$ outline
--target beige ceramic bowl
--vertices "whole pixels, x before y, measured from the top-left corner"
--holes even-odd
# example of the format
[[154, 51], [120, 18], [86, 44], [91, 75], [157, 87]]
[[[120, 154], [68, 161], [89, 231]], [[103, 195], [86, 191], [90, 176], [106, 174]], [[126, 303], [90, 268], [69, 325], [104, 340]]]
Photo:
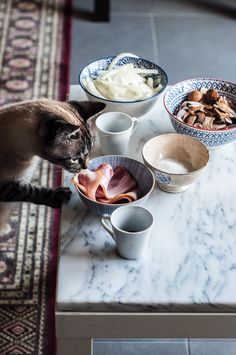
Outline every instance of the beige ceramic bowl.
[[174, 134], [165, 134], [157, 136], [147, 141], [143, 148], [142, 154], [144, 162], [153, 171], [159, 187], [163, 190], [169, 192], [181, 192], [187, 189], [191, 183], [196, 181], [206, 166], [209, 160], [209, 152], [205, 145], [196, 139], [186, 135], [178, 134], [172, 133]]

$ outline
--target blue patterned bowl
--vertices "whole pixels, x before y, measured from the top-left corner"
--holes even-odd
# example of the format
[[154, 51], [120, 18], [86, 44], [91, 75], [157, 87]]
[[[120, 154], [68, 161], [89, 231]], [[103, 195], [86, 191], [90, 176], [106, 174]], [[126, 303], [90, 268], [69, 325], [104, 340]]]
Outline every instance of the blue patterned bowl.
[[128, 203], [118, 204], [110, 204], [100, 203], [95, 201], [91, 199], [86, 196], [78, 189], [77, 190], [81, 199], [86, 206], [91, 209], [95, 213], [99, 215], [107, 214], [111, 214], [114, 210], [121, 206], [130, 205], [138, 205], [142, 206], [146, 203], [148, 198], [154, 187], [155, 183], [155, 179], [153, 174], [151, 170], [139, 161], [124, 156], [116, 155], [110, 155], [106, 156], [103, 156], [92, 159], [87, 167], [91, 170], [95, 170], [100, 164], [104, 163], [108, 163], [114, 168], [120, 165], [124, 167], [135, 178], [139, 184], [139, 190], [140, 198], [136, 201]]
[[162, 134], [152, 138], [145, 143], [142, 153], [143, 159], [145, 163], [154, 173], [158, 186], [163, 190], [167, 192], [175, 193], [184, 191], [201, 176], [209, 161], [209, 152], [205, 145], [198, 140], [192, 137], [175, 133], [171, 133], [167, 134]]
[[220, 130], [203, 129], [194, 127], [190, 125], [179, 120], [175, 115], [177, 109], [182, 102], [186, 100], [188, 93], [194, 90], [207, 89], [215, 89], [222, 95], [236, 102], [236, 84], [229, 82], [217, 79], [203, 78], [195, 78], [180, 82], [172, 86], [166, 93], [164, 97], [164, 104], [165, 108], [169, 114], [170, 119], [173, 126], [176, 132], [183, 134], [189, 135], [198, 139], [202, 142], [209, 148], [215, 148], [220, 147], [231, 142], [235, 141], [236, 137], [236, 128], [231, 128]]
[[[106, 99], [102, 99], [95, 95], [90, 93], [84, 85], [83, 80], [88, 77], [94, 79], [98, 76], [98, 72], [102, 70], [106, 70], [112, 61], [116, 57], [112, 56], [108, 56], [97, 60], [85, 66], [82, 70], [79, 75], [79, 83], [85, 92], [87, 96], [90, 101], [99, 101], [104, 103], [107, 105], [105, 111], [117, 111], [122, 112], [135, 117], [139, 117], [147, 113], [154, 105], [161, 92], [166, 88], [168, 81], [167, 75], [164, 70], [157, 65], [147, 60], [137, 57], [125, 57], [119, 60], [117, 64], [119, 66], [129, 63], [133, 63], [135, 67], [140, 67], [148, 69], [158, 69], [161, 78], [162, 88], [159, 92], [154, 94], [152, 97], [141, 100], [133, 101], [121, 101], [115, 101]], [[152, 75], [153, 78], [157, 78], [157, 75]]]

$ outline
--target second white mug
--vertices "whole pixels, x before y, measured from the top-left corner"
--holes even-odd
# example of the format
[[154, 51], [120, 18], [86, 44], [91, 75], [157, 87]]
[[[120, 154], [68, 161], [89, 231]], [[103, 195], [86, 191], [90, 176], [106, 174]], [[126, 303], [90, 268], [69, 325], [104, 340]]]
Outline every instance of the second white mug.
[[118, 112], [108, 112], [100, 115], [96, 120], [96, 126], [100, 143], [100, 148], [103, 154], [106, 155], [110, 154], [113, 155], [122, 155], [126, 153], [131, 135], [135, 128], [138, 121], [137, 119], [128, 115], [124, 113]]
[[[152, 213], [144, 207], [135, 205], [128, 205], [120, 207], [114, 211], [111, 215], [112, 216], [104, 214], [101, 220], [102, 225], [115, 241], [119, 254], [123, 257], [127, 259], [133, 260], [137, 259], [143, 255], [148, 244], [154, 221]], [[110, 223], [110, 227], [108, 223]]]

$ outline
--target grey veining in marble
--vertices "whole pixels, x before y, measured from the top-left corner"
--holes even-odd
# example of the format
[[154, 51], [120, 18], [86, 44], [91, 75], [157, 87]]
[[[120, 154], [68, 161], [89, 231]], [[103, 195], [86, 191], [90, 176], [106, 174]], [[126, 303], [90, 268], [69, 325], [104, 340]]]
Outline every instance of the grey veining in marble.
[[[235, 180], [236, 172], [236, 143], [211, 152], [210, 163], [198, 182], [190, 187], [186, 192], [179, 194], [167, 194], [156, 187], [146, 205], [154, 214], [155, 224], [147, 252], [143, 258], [137, 261], [126, 261], [117, 255], [113, 240], [101, 227], [99, 217], [92, 214], [82, 203], [70, 182], [70, 174], [65, 174], [65, 184], [71, 187], [74, 192], [72, 200], [62, 211], [61, 234], [61, 253], [59, 265], [57, 301], [58, 308], [63, 310], [130, 311], [186, 311], [231, 312], [236, 311], [236, 188]], [[173, 131], [160, 98], [153, 110], [141, 118], [131, 142], [128, 155], [141, 161], [141, 148], [148, 139], [158, 134]], [[83, 99], [83, 95], [78, 87], [72, 87], [71, 97]], [[99, 150], [93, 153], [99, 155]]]

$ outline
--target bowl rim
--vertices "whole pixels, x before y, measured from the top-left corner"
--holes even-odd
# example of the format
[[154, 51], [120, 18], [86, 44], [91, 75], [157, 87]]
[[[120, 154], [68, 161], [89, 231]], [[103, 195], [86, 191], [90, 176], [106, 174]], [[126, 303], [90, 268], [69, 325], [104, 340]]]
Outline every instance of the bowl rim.
[[[144, 102], [155, 98], [165, 90], [168, 84], [168, 76], [164, 69], [163, 69], [158, 65], [144, 58], [138, 57], [135, 59], [140, 59], [155, 65], [159, 71], [159, 68], [166, 80], [165, 81], [165, 85], [161, 85], [163, 86], [160, 91], [159, 91], [150, 97], [143, 99], [132, 101], [121, 101], [111, 100], [97, 96], [91, 93], [87, 90], [83, 84], [81, 79], [81, 75], [84, 69], [90, 65], [97, 62], [97, 61], [104, 60], [110, 58], [114, 58], [117, 56], [104, 56], [106, 57], [102, 57], [90, 62], [83, 67], [80, 72], [78, 78], [79, 84], [83, 89], [85, 92], [97, 99], [104, 100], [102, 101], [108, 102], [122, 104], [133, 103]], [[132, 58], [134, 57], [129, 57]]]
[[[150, 189], [145, 195], [138, 199], [134, 201], [120, 204], [112, 204], [99, 202], [92, 199], [86, 196], [78, 187], [74, 185], [79, 194], [80, 194], [88, 200], [92, 202], [97, 204], [98, 206], [115, 207], [127, 206], [128, 205], [136, 204], [137, 201], [140, 201], [150, 194], [153, 190], [155, 186], [155, 178], [154, 174], [150, 168], [138, 160], [126, 156], [120, 155], [106, 155], [105, 157], [112, 156], [128, 158], [130, 160], [137, 162], [141, 164], [150, 172], [152, 179], [152, 185]], [[98, 156], [91, 159], [89, 163], [93, 161], [94, 159], [104, 157], [102, 156]]]
[[148, 166], [153, 169], [155, 169], [159, 171], [164, 174], [167, 174], [173, 176], [186, 176], [193, 175], [205, 168], [208, 164], [210, 159], [210, 155], [209, 150], [205, 144], [197, 139], [197, 138], [187, 135], [184, 135], [185, 138], [188, 139], [189, 139], [200, 145], [206, 151], [207, 155], [207, 160], [205, 164], [201, 167], [195, 170], [185, 173], [175, 173], [167, 172], [163, 170], [159, 169], [155, 167], [149, 162], [147, 160], [144, 155], [144, 146], [152, 140], [158, 137], [169, 136], [174, 135], [180, 138], [180, 137], [184, 137], [183, 136], [182, 134], [176, 133], [167, 133], [165, 134], [161, 134], [153, 137], [148, 140], [144, 145], [142, 151], [142, 155], [143, 159]]
[[[137, 205], [131, 206], [135, 208], [140, 208], [145, 210], [145, 211], [149, 213], [149, 216], [151, 216], [152, 223], [151, 224], [148, 228], [135, 232], [134, 233], [137, 235], [139, 235], [145, 231], [149, 231], [153, 226], [154, 222], [154, 217], [151, 211], [147, 208], [143, 206]], [[118, 231], [123, 232], [124, 232], [124, 229], [122, 229], [114, 225], [114, 222], [113, 224]], [[129, 208], [130, 204], [129, 202], [127, 205], [121, 206], [119, 207]], [[110, 219], [111, 217], [111, 222], [113, 222], [112, 219], [114, 218], [114, 214], [113, 217], [111, 214]], [[117, 210], [113, 211], [114, 213], [118, 213], [120, 212], [115, 212], [119, 209], [115, 209]], [[133, 232], [128, 232], [131, 236]], [[106, 214], [105, 215], [106, 217]]]
[[222, 80], [224, 79], [208, 78], [191, 78], [176, 83], [171, 86], [166, 92], [164, 95], [163, 99], [163, 103], [166, 110], [171, 117], [179, 123], [184, 125], [184, 126], [192, 128], [194, 130], [206, 132], [211, 132], [216, 134], [222, 132], [226, 132], [236, 130], [236, 127], [226, 128], [219, 130], [214, 129], [204, 128], [195, 127], [189, 124], [184, 122], [179, 119], [172, 113], [171, 113], [167, 107], [166, 100], [166, 98], [173, 88], [180, 84], [193, 81], [212, 81], [221, 82], [227, 84], [234, 85], [236, 88], [236, 83], [228, 81]]

